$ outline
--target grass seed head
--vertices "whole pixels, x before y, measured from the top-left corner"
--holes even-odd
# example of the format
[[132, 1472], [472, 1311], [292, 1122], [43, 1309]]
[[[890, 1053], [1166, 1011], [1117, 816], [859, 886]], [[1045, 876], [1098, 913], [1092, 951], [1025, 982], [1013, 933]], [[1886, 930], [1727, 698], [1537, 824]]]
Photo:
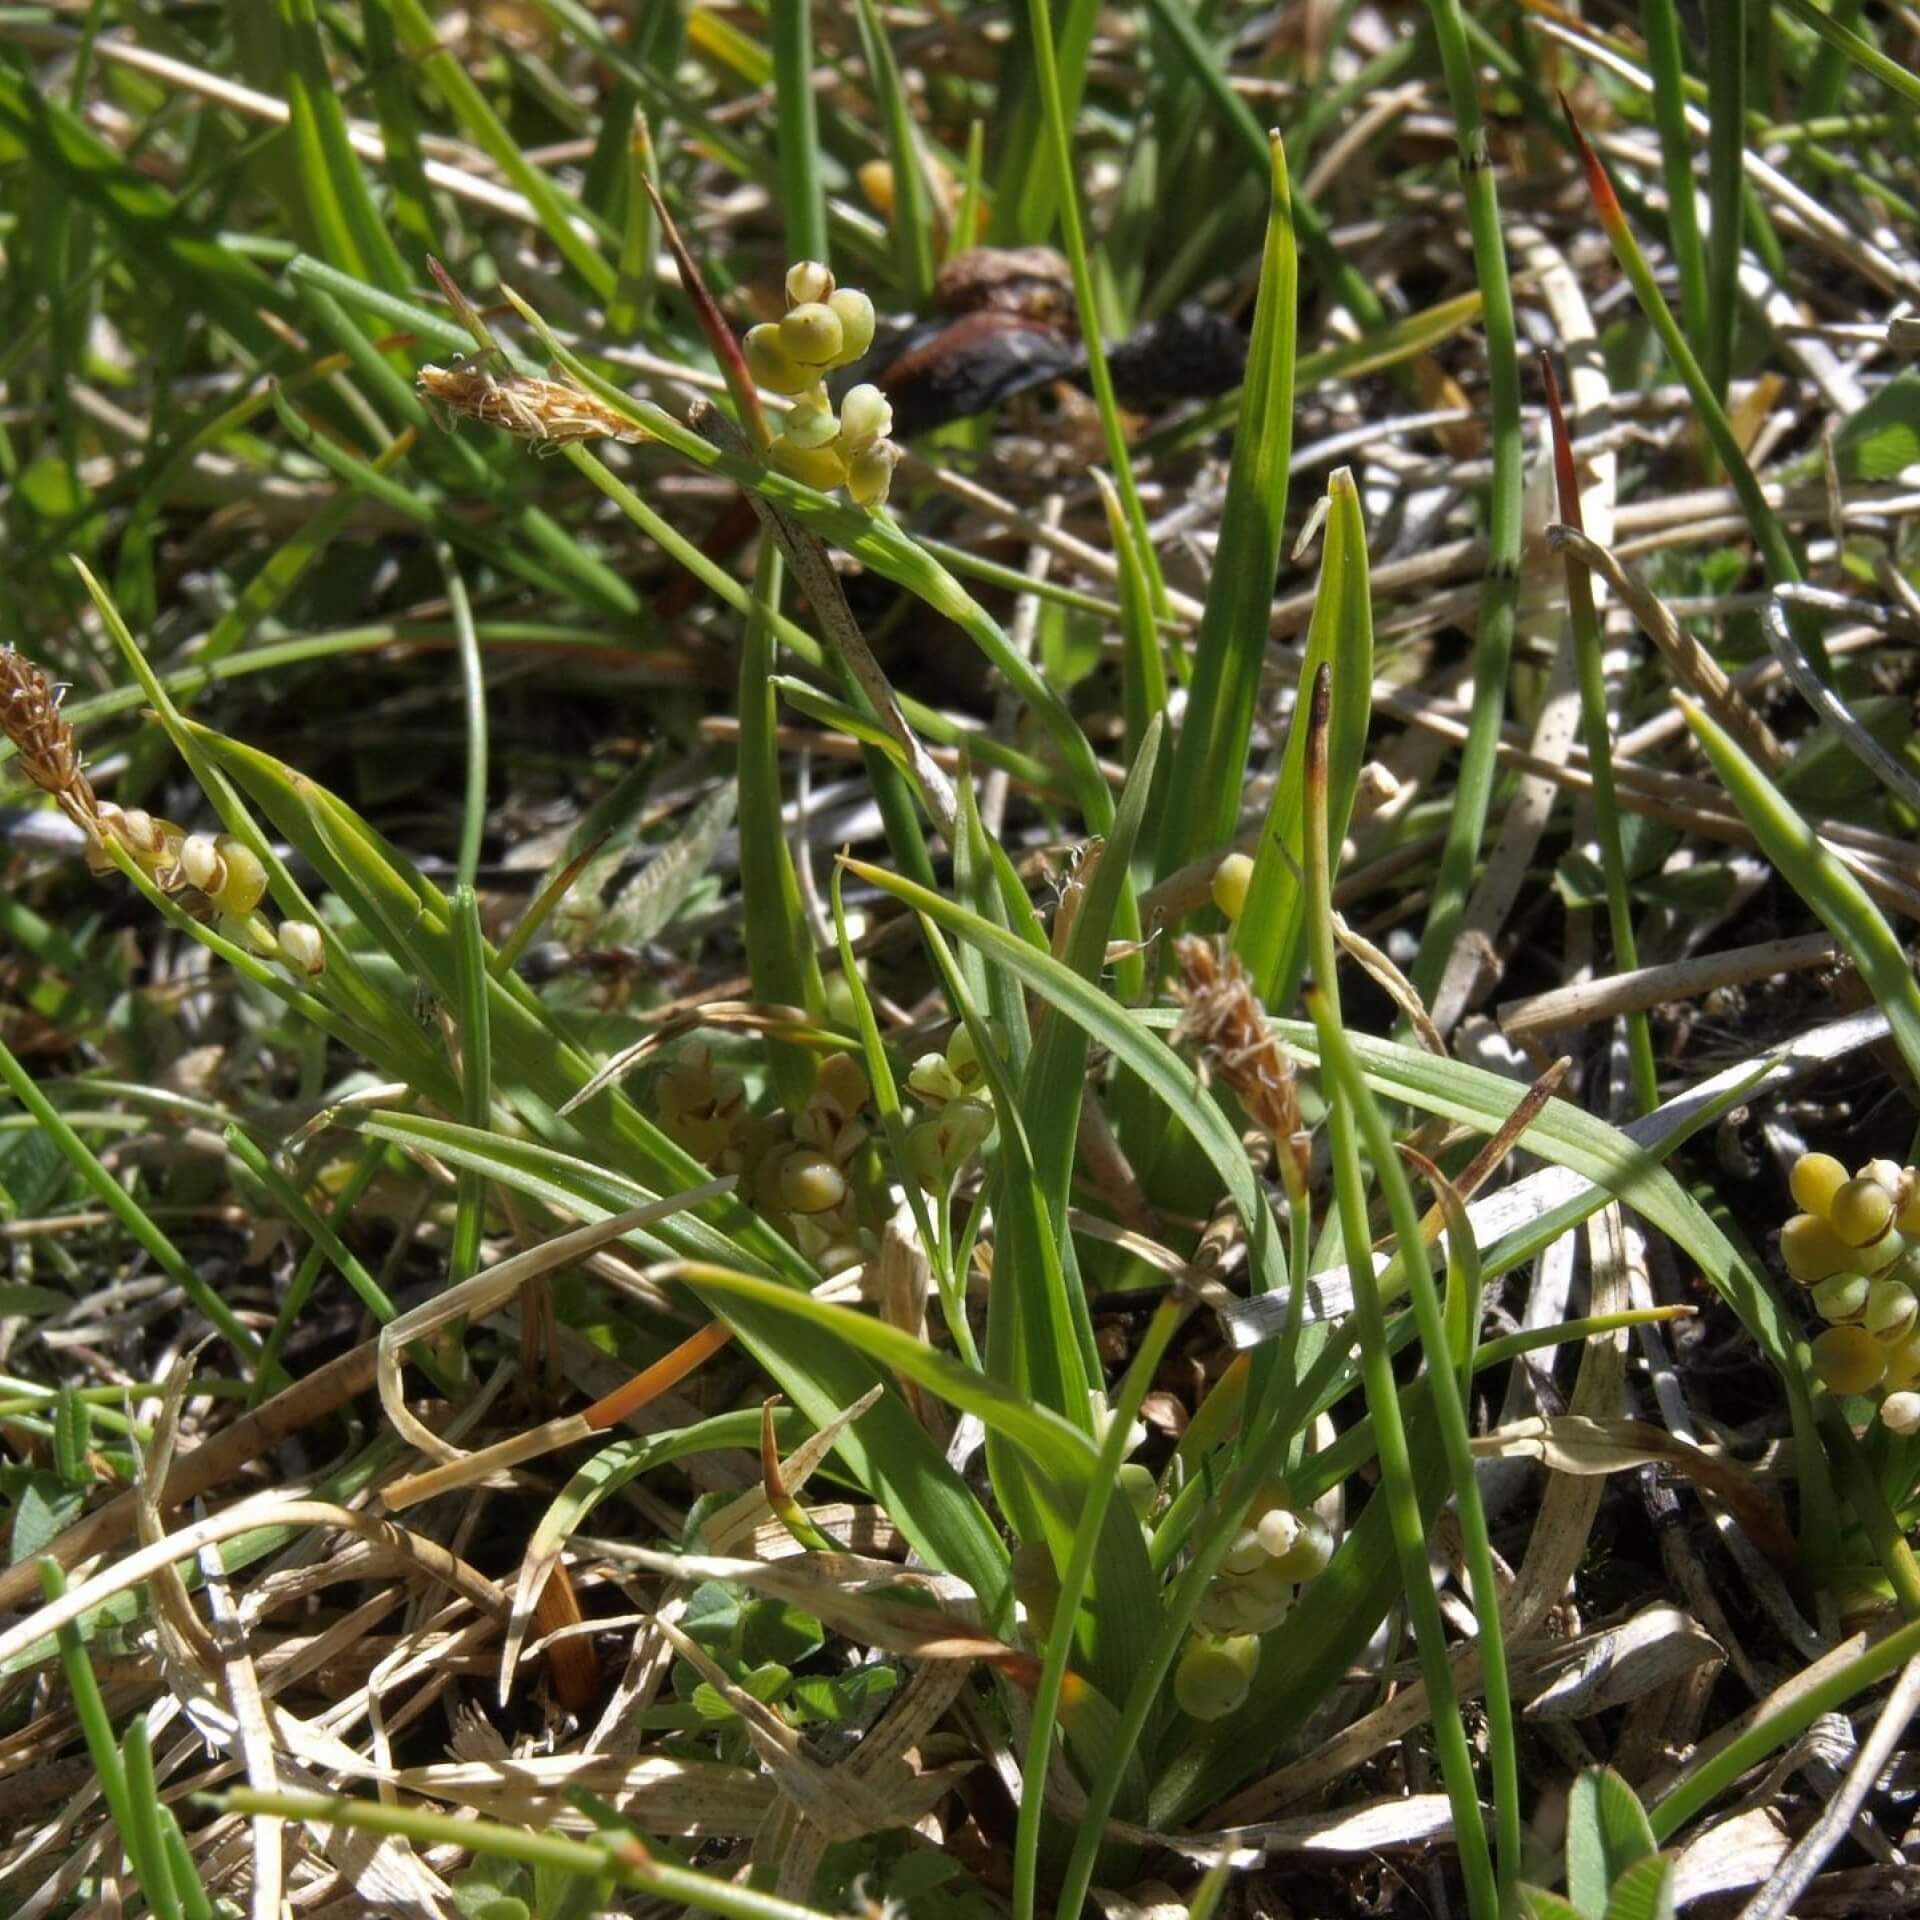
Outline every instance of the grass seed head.
[[1294, 1137], [1302, 1131], [1296, 1076], [1291, 1057], [1271, 1034], [1252, 985], [1237, 957], [1201, 937], [1187, 936], [1176, 944], [1178, 976], [1174, 992], [1184, 1008], [1175, 1038], [1199, 1050], [1208, 1066], [1234, 1093], [1251, 1119], [1291, 1152]]
[[20, 769], [34, 785], [53, 796], [68, 817], [98, 839], [101, 833], [98, 803], [84, 769], [72, 728], [60, 711], [66, 688], [52, 681], [27, 658], [9, 645], [0, 648], [0, 728], [16, 749]]

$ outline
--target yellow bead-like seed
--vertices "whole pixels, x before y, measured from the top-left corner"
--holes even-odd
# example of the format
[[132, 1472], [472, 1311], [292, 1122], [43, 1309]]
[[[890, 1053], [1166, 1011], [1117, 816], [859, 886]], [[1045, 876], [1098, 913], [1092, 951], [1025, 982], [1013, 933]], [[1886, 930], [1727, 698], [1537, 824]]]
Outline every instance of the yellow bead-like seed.
[[298, 920], [286, 920], [278, 929], [279, 956], [293, 969], [309, 978], [317, 978], [325, 971], [327, 960], [326, 948], [319, 929], [309, 922]]
[[1816, 1310], [1828, 1321], [1838, 1323], [1857, 1320], [1864, 1312], [1873, 1283], [1865, 1276], [1849, 1273], [1839, 1273], [1819, 1282], [1810, 1291]]
[[790, 306], [827, 301], [834, 291], [835, 280], [831, 270], [822, 262], [804, 260], [791, 265], [785, 277], [785, 295]]
[[826, 446], [840, 434], [841, 426], [830, 407], [817, 404], [810, 399], [803, 399], [788, 412], [783, 427], [783, 436], [791, 446], [811, 450]]
[[1333, 1556], [1336, 1543], [1331, 1527], [1320, 1515], [1310, 1509], [1300, 1513], [1301, 1530], [1298, 1538], [1286, 1553], [1275, 1557], [1271, 1565], [1271, 1576], [1294, 1582], [1301, 1582], [1315, 1577], [1326, 1569]]
[[1214, 872], [1211, 883], [1212, 901], [1230, 923], [1237, 925], [1244, 911], [1249, 892], [1254, 863], [1250, 856], [1237, 852], [1226, 855]]
[[188, 884], [208, 895], [217, 894], [226, 883], [226, 866], [217, 850], [213, 839], [207, 835], [191, 834], [182, 839], [179, 855], [179, 864]]
[[868, 508], [883, 505], [888, 498], [894, 468], [902, 451], [890, 441], [882, 439], [856, 449], [848, 463], [846, 483], [849, 494], [857, 505]]
[[780, 471], [822, 491], [828, 491], [846, 481], [846, 468], [834, 442], [817, 448], [805, 448], [796, 445], [783, 434], [774, 440], [769, 455], [772, 464]]
[[1803, 1286], [1813, 1285], [1835, 1273], [1853, 1269], [1852, 1249], [1841, 1241], [1827, 1221], [1809, 1213], [1802, 1213], [1789, 1219], [1781, 1230], [1780, 1243], [1783, 1260], [1793, 1278]]
[[1888, 1394], [1881, 1404], [1880, 1417], [1883, 1424], [1896, 1434], [1907, 1435], [1920, 1429], [1920, 1393], [1903, 1390]]
[[1913, 1331], [1920, 1304], [1912, 1290], [1897, 1280], [1885, 1279], [1871, 1282], [1862, 1322], [1870, 1333], [1885, 1345], [1892, 1346], [1900, 1343]]
[[841, 402], [840, 429], [844, 445], [850, 451], [856, 451], [888, 435], [892, 431], [893, 415], [891, 406], [882, 390], [868, 382], [851, 387]]
[[1223, 1571], [1230, 1575], [1248, 1574], [1265, 1565], [1269, 1557], [1256, 1528], [1240, 1531], [1228, 1548], [1220, 1564]]
[[837, 364], [849, 365], [863, 357], [871, 346], [876, 330], [876, 313], [871, 299], [859, 289], [839, 288], [826, 301], [840, 322], [842, 330], [842, 340]]
[[215, 848], [226, 869], [225, 883], [212, 897], [220, 911], [242, 918], [252, 913], [267, 893], [267, 873], [259, 858], [241, 842], [229, 836], [221, 836], [215, 843]]
[[1808, 1153], [1799, 1157], [1790, 1174], [1790, 1189], [1795, 1203], [1806, 1213], [1825, 1218], [1835, 1193], [1846, 1183], [1848, 1176], [1844, 1164], [1832, 1155], [1821, 1153]]
[[1920, 1335], [1910, 1334], [1887, 1351], [1884, 1383], [1889, 1389], [1900, 1390], [1920, 1384]]
[[1894, 1212], [1893, 1197], [1879, 1181], [1870, 1177], [1856, 1177], [1839, 1187], [1832, 1196], [1828, 1213], [1829, 1222], [1840, 1240], [1852, 1249], [1866, 1248], [1879, 1240], [1893, 1223]]
[[839, 1168], [824, 1155], [811, 1148], [800, 1148], [789, 1151], [779, 1163], [776, 1182], [779, 1203], [785, 1211], [802, 1215], [812, 1215], [826, 1212], [840, 1205], [847, 1193], [847, 1181]]
[[1182, 1711], [1199, 1720], [1218, 1720], [1234, 1712], [1247, 1699], [1259, 1656], [1259, 1640], [1251, 1635], [1236, 1635], [1218, 1639], [1197, 1637], [1190, 1642], [1174, 1673], [1174, 1695]]
[[776, 393], [798, 395], [814, 384], [818, 376], [816, 369], [799, 366], [785, 350], [778, 325], [767, 323], [750, 328], [743, 341], [743, 350], [749, 371], [758, 385]]
[[1826, 1328], [1812, 1343], [1813, 1371], [1832, 1391], [1842, 1394], [1865, 1393], [1880, 1382], [1886, 1368], [1885, 1349], [1862, 1326], [1846, 1325]]
[[795, 306], [779, 323], [780, 345], [794, 363], [817, 371], [833, 364], [841, 353], [844, 341], [844, 328], [838, 313], [828, 303], [815, 301]]

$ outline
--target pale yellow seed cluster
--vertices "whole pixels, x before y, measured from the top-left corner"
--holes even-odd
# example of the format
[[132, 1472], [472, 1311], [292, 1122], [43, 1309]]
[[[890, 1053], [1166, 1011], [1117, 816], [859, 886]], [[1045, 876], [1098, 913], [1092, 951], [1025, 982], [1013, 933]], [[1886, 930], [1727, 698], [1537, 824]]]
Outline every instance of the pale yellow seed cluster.
[[922, 1054], [908, 1075], [908, 1088], [927, 1110], [910, 1131], [908, 1144], [914, 1170], [923, 1188], [932, 1193], [947, 1192], [960, 1172], [989, 1139], [995, 1126], [992, 1108], [985, 1095], [984, 1077], [971, 1032], [964, 1024], [956, 1028], [944, 1052]]
[[268, 888], [265, 866], [249, 847], [231, 836], [190, 833], [174, 822], [139, 809], [101, 802], [96, 817], [100, 840], [89, 850], [88, 863], [98, 873], [113, 871], [113, 863], [103, 843], [109, 837], [125, 850], [161, 890], [198, 900], [227, 939], [265, 958], [278, 958], [303, 977], [316, 978], [326, 969], [326, 949], [319, 930], [306, 921], [290, 920], [276, 926], [261, 909]]
[[1175, 1672], [1175, 1697], [1182, 1710], [1199, 1719], [1218, 1719], [1236, 1710], [1249, 1693], [1259, 1658], [1260, 1636], [1280, 1626], [1292, 1608], [1299, 1586], [1326, 1570], [1337, 1544], [1331, 1527], [1317, 1511], [1293, 1506], [1284, 1483], [1270, 1482], [1251, 1504], [1196, 1612], [1196, 1626]]
[[837, 287], [831, 271], [821, 262], [801, 261], [789, 269], [784, 286], [789, 310], [779, 322], [761, 324], [748, 331], [742, 346], [750, 373], [761, 387], [796, 399], [768, 453], [771, 463], [781, 471], [823, 491], [843, 485], [857, 505], [872, 507], [885, 502], [901, 451], [889, 438], [893, 414], [884, 394], [870, 383], [853, 386], [842, 399], [837, 417], [825, 384], [827, 374], [863, 358], [873, 341], [876, 319], [871, 299], [857, 289]]
[[715, 1062], [710, 1048], [698, 1044], [684, 1049], [662, 1072], [654, 1090], [662, 1127], [683, 1149], [715, 1171], [739, 1175], [741, 1198], [778, 1223], [823, 1276], [863, 1263], [874, 1249], [857, 1213], [851, 1166], [870, 1135], [864, 1115], [870, 1092], [864, 1072], [849, 1054], [833, 1054], [822, 1062], [813, 1093], [799, 1115], [750, 1113], [741, 1078]]
[[1869, 1161], [1852, 1174], [1832, 1155], [1811, 1152], [1799, 1158], [1790, 1175], [1791, 1192], [1802, 1210], [1787, 1221], [1781, 1232], [1782, 1260], [1829, 1325], [1812, 1343], [1813, 1367], [1825, 1384], [1836, 1393], [1863, 1394], [1884, 1387], [1881, 1418], [1901, 1433], [1920, 1426], [1920, 1325], [1920, 1173], [1889, 1160]]

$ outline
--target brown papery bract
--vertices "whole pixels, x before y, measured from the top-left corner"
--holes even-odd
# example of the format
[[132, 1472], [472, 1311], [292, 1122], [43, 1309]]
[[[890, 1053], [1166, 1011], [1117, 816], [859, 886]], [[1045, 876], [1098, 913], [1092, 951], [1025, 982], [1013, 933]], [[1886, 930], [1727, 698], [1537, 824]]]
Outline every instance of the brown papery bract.
[[66, 815], [96, 838], [102, 836], [97, 801], [84, 769], [72, 728], [60, 711], [65, 690], [23, 655], [8, 646], [0, 649], [0, 727], [17, 750], [21, 770], [33, 784], [54, 797]]

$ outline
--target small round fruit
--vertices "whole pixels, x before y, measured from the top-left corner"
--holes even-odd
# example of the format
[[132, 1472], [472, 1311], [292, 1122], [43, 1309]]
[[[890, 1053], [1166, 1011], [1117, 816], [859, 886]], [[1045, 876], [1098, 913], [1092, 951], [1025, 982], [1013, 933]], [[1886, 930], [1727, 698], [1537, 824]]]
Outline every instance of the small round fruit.
[[143, 862], [161, 852], [163, 845], [163, 835], [151, 815], [144, 808], [127, 808], [118, 820], [119, 836], [130, 852]]
[[1853, 1250], [1840, 1239], [1827, 1222], [1809, 1212], [1792, 1216], [1781, 1229], [1780, 1244], [1783, 1260], [1793, 1278], [1803, 1286], [1811, 1286], [1835, 1273], [1853, 1270]]
[[1920, 1384], [1920, 1334], [1911, 1334], [1890, 1348], [1887, 1354], [1883, 1384], [1891, 1390], [1904, 1390]]
[[840, 430], [844, 445], [850, 451], [857, 451], [888, 435], [892, 431], [893, 415], [891, 405], [882, 391], [872, 384], [862, 383], [851, 388], [841, 401]]
[[774, 440], [769, 455], [772, 464], [781, 472], [823, 492], [845, 483], [847, 476], [846, 466], [834, 443], [815, 448], [801, 448], [783, 434]]
[[179, 864], [188, 883], [199, 891], [211, 895], [217, 894], [226, 883], [226, 866], [210, 836], [192, 833], [182, 840], [179, 855]]
[[1234, 852], [1225, 856], [1215, 870], [1211, 882], [1212, 901], [1229, 922], [1237, 925], [1245, 908], [1254, 866], [1252, 858], [1244, 853]]
[[1259, 1657], [1259, 1639], [1245, 1634], [1218, 1638], [1195, 1637], [1189, 1643], [1174, 1673], [1174, 1694], [1180, 1709], [1194, 1718], [1209, 1721], [1224, 1718], [1242, 1705], [1248, 1696]]
[[829, 300], [835, 289], [835, 279], [830, 269], [822, 262], [803, 260], [791, 265], [785, 277], [785, 294], [790, 307]]
[[894, 468], [901, 457], [901, 448], [882, 438], [856, 450], [848, 464], [846, 487], [855, 504], [868, 508], [883, 506], [889, 496]]
[[1850, 1249], [1864, 1249], [1879, 1241], [1893, 1223], [1894, 1211], [1893, 1196], [1878, 1180], [1863, 1176], [1850, 1180], [1836, 1190], [1830, 1203], [1828, 1217], [1835, 1234]]
[[1864, 1394], [1881, 1381], [1885, 1370], [1885, 1349], [1862, 1326], [1848, 1325], [1827, 1328], [1811, 1343], [1814, 1373], [1836, 1394]]
[[1829, 1322], [1842, 1323], [1858, 1320], [1864, 1312], [1873, 1283], [1863, 1275], [1842, 1272], [1820, 1282], [1810, 1290], [1815, 1309]]
[[1876, 1280], [1871, 1283], [1862, 1322], [1874, 1337], [1889, 1346], [1900, 1344], [1914, 1329], [1916, 1318], [1920, 1316], [1920, 1303], [1911, 1289], [1895, 1280]]
[[865, 355], [872, 343], [876, 328], [875, 310], [871, 299], [859, 289], [839, 288], [826, 301], [840, 322], [843, 332], [838, 364], [849, 365]]
[[830, 407], [818, 403], [810, 398], [802, 398], [788, 413], [783, 425], [783, 436], [791, 445], [808, 450], [826, 446], [839, 435], [841, 428]]
[[838, 313], [828, 303], [816, 301], [794, 306], [779, 323], [780, 344], [789, 358], [796, 364], [818, 372], [834, 364], [841, 353], [844, 340], [844, 328]]
[[1144, 1521], [1150, 1516], [1158, 1497], [1158, 1486], [1152, 1470], [1143, 1464], [1136, 1462], [1124, 1462], [1119, 1468], [1117, 1478], [1118, 1489], [1138, 1517]]
[[1833, 1156], [1825, 1153], [1808, 1153], [1800, 1156], [1790, 1174], [1790, 1190], [1797, 1205], [1809, 1214], [1826, 1218], [1834, 1194], [1847, 1182], [1848, 1176], [1843, 1163]]
[[297, 972], [309, 978], [318, 978], [325, 970], [327, 962], [326, 948], [319, 928], [304, 920], [286, 920], [277, 929], [280, 957]]
[[225, 883], [212, 897], [220, 911], [242, 918], [252, 913], [264, 897], [267, 889], [267, 875], [263, 864], [249, 848], [231, 836], [222, 836], [215, 841], [216, 851], [226, 867]]
[[1270, 1557], [1256, 1528], [1245, 1528], [1238, 1533], [1221, 1561], [1221, 1569], [1229, 1575], [1249, 1574], [1266, 1565]]
[[1920, 1393], [1902, 1390], [1888, 1394], [1881, 1404], [1880, 1417], [1883, 1424], [1896, 1434], [1909, 1435], [1920, 1429]]
[[1298, 1541], [1302, 1531], [1301, 1516], [1285, 1506], [1273, 1506], [1261, 1515], [1255, 1526], [1261, 1545], [1270, 1559], [1277, 1559], [1290, 1552]]
[[799, 394], [814, 384], [818, 376], [816, 370], [799, 366], [784, 349], [778, 324], [766, 323], [751, 328], [743, 340], [743, 351], [750, 373], [758, 385], [778, 394]]
[[1336, 1544], [1332, 1529], [1320, 1515], [1309, 1509], [1298, 1514], [1301, 1525], [1299, 1537], [1286, 1553], [1275, 1557], [1271, 1564], [1271, 1575], [1297, 1583], [1313, 1578], [1323, 1572], [1332, 1559]]
[[787, 1212], [803, 1215], [821, 1214], [838, 1207], [846, 1198], [847, 1182], [839, 1168], [824, 1155], [811, 1148], [791, 1149], [779, 1163], [775, 1183], [780, 1205]]

